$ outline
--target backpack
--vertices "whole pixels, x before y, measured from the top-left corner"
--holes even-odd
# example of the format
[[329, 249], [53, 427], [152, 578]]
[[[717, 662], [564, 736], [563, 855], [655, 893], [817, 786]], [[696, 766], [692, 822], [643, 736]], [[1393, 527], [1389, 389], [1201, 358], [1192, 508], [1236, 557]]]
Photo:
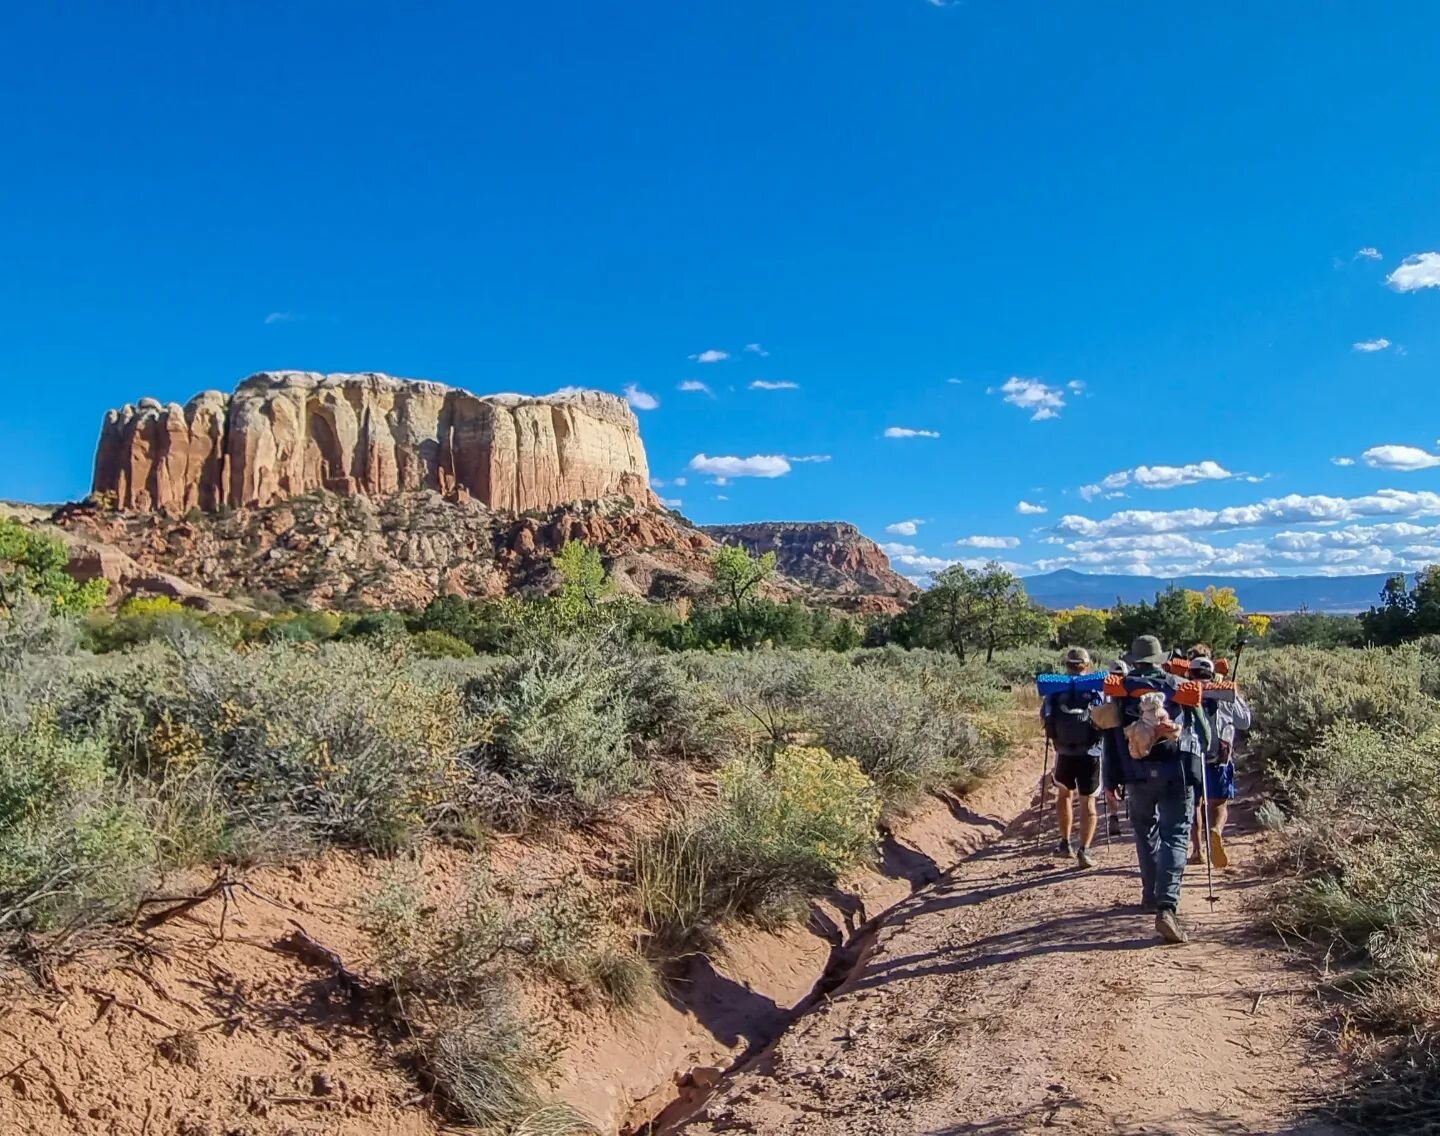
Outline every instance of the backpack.
[[1102, 733], [1092, 720], [1092, 709], [1095, 700], [1092, 693], [1080, 690], [1062, 691], [1053, 696], [1050, 716], [1054, 744], [1057, 753], [1074, 754], [1088, 753], [1100, 739]]

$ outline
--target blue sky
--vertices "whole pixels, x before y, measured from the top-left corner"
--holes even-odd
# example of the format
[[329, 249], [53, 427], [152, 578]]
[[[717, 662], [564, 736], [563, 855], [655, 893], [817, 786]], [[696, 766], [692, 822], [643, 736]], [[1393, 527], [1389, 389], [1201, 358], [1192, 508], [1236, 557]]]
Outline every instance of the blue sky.
[[897, 0], [588, 4], [11, 4], [0, 18], [0, 93], [8, 110], [0, 188], [0, 498], [54, 501], [83, 495], [103, 410], [145, 395], [180, 400], [262, 369], [380, 370], [488, 391], [634, 387], [654, 475], [695, 521], [846, 518], [892, 546], [907, 573], [994, 554], [1027, 570], [1289, 573], [1373, 571], [1440, 560], [1440, 423], [1430, 407], [1440, 359], [1440, 88], [1425, 61], [1440, 32], [1440, 7], [1427, 3], [1060, 4]]

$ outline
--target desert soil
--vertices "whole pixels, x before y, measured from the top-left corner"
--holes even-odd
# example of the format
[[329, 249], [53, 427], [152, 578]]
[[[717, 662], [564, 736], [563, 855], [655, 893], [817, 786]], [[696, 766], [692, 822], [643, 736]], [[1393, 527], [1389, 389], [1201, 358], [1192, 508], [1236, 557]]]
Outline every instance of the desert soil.
[[993, 843], [891, 912], [850, 978], [799, 1020], [774, 1047], [728, 1078], [690, 1121], [668, 1129], [685, 1133], [844, 1134], [998, 1134], [1064, 1131], [1123, 1134], [1293, 1133], [1320, 1136], [1333, 1130], [1308, 1107], [1339, 1074], [1335, 1059], [1316, 1039], [1320, 1015], [1313, 978], [1256, 926], [1269, 888], [1252, 867], [1263, 852], [1264, 835], [1242, 810], [1228, 842], [1235, 864], [1216, 876], [1217, 904], [1207, 904], [1204, 868], [1188, 869], [1181, 915], [1193, 938], [1184, 946], [1162, 946], [1154, 936], [1153, 917], [1140, 913], [1136, 855], [1126, 821], [1124, 839], [1099, 840], [1100, 867], [1084, 872], [1053, 855], [1053, 821], [1038, 835], [1033, 805]]

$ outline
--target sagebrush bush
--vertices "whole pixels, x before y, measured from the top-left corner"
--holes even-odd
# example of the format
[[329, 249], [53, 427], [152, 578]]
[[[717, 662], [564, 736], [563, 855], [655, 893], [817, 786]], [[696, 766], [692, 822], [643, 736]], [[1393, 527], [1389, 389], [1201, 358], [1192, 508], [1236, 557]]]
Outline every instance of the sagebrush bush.
[[[1335, 986], [1344, 996], [1345, 1035], [1354, 1049], [1356, 1080], [1341, 1097], [1340, 1110], [1365, 1131], [1408, 1133], [1422, 1131], [1440, 1111], [1440, 809], [1440, 722], [1427, 698], [1413, 690], [1417, 665], [1413, 651], [1325, 652], [1325, 659], [1342, 656], [1334, 667], [1321, 667], [1317, 652], [1288, 651], [1267, 661], [1264, 676], [1266, 711], [1296, 713], [1299, 725], [1260, 720], [1294, 745], [1324, 729], [1309, 749], [1271, 751], [1270, 763], [1283, 774], [1288, 816], [1270, 809], [1280, 874], [1271, 914], [1279, 929], [1308, 939], [1331, 965], [1340, 964]], [[1344, 679], [1373, 681], [1373, 690], [1341, 692], [1331, 689], [1338, 673]]]
[[776, 752], [771, 763], [757, 757], [736, 758], [720, 770], [718, 803], [684, 817], [638, 842], [632, 860], [640, 905], [658, 953], [672, 954], [711, 943], [715, 926], [729, 919], [747, 919], [774, 926], [796, 915], [806, 897], [834, 883], [846, 871], [865, 861], [874, 851], [880, 803], [875, 787], [853, 759], [837, 758], [817, 747], [785, 747]]
[[1440, 704], [1422, 691], [1426, 660], [1414, 646], [1391, 649], [1341, 649], [1295, 648], [1261, 653], [1244, 684], [1257, 722], [1250, 749], [1268, 772], [1285, 778], [1303, 772], [1305, 763], [1320, 756], [1319, 744], [1331, 726], [1343, 721], [1414, 731], [1440, 718]]
[[157, 862], [154, 842], [139, 813], [114, 780], [106, 764], [104, 748], [92, 741], [66, 739], [49, 722], [40, 721], [19, 729], [0, 727], [0, 932], [89, 921], [110, 914], [134, 898], [151, 879]]

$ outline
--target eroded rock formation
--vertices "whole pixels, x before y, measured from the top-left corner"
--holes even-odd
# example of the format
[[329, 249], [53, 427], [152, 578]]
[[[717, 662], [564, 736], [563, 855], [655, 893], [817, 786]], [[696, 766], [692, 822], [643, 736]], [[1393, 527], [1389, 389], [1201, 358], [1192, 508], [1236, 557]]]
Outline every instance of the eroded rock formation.
[[573, 501], [625, 495], [644, 505], [657, 504], [648, 486], [648, 469], [635, 415], [619, 397], [594, 391], [569, 392], [540, 398], [511, 395], [480, 396], [441, 384], [379, 375], [276, 372], [252, 375], [230, 396], [210, 390], [183, 406], [147, 399], [107, 414], [97, 454], [93, 491], [124, 511], [182, 514], [190, 510], [263, 507], [319, 489], [347, 497], [382, 498], [419, 489], [470, 497], [492, 509], [515, 512], [548, 509]]
[[841, 522], [758, 522], [745, 524], [702, 526], [702, 531], [720, 543], [741, 545], [757, 556], [774, 551], [780, 573], [839, 594], [884, 594], [907, 598], [919, 589], [893, 569], [885, 552], [852, 524]]

